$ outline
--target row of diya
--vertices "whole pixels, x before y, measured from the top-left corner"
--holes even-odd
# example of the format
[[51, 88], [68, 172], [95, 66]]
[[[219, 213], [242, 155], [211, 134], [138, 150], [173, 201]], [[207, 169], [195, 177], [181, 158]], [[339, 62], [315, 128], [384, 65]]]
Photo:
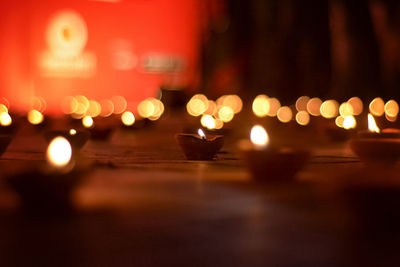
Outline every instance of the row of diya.
[[[81, 157], [79, 152], [88, 140], [90, 136], [90, 132], [86, 130], [79, 130], [72, 129], [65, 131], [46, 131], [45, 136], [48, 142], [46, 161], [39, 164], [31, 162], [13, 162], [15, 168], [23, 166], [22, 170], [6, 175], [8, 184], [20, 197], [24, 210], [35, 213], [43, 211], [48, 214], [69, 211], [71, 207], [71, 194], [79, 183], [83, 174], [90, 170], [89, 163]], [[310, 152], [289, 147], [280, 147], [271, 142], [265, 129], [260, 125], [255, 125], [250, 132], [250, 139], [240, 141], [239, 146], [244, 160], [254, 180], [266, 183], [288, 182], [292, 181], [296, 174], [307, 162], [310, 157]], [[350, 141], [350, 146], [360, 159], [368, 163], [376, 163], [391, 164], [396, 162], [400, 157], [400, 130], [394, 129], [386, 129], [381, 132], [377, 126], [372, 115], [368, 115], [369, 131], [363, 131]], [[207, 136], [200, 128], [197, 134], [177, 134], [176, 139], [188, 160], [213, 160], [225, 142], [222, 135]], [[3, 134], [0, 138], [0, 153], [4, 152], [13, 137]]]

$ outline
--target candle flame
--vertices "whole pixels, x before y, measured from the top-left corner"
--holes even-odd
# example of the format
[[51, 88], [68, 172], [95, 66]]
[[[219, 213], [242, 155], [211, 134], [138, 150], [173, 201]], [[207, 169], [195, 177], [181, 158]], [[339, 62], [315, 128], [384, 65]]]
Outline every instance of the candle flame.
[[269, 141], [269, 137], [268, 134], [264, 128], [260, 125], [255, 125], [251, 130], [250, 137], [251, 141], [256, 147], [260, 148], [264, 148], [268, 145]]
[[203, 130], [202, 129], [198, 129], [198, 134], [202, 139], [206, 139], [206, 136]]
[[379, 127], [377, 126], [373, 116], [370, 114], [368, 114], [368, 127], [370, 132], [374, 132], [379, 133], [380, 131]]
[[65, 137], [58, 136], [51, 141], [47, 149], [47, 158], [48, 162], [54, 166], [58, 167], [62, 167], [66, 166], [70, 162], [72, 155], [72, 149], [70, 144], [67, 139], [63, 138]]

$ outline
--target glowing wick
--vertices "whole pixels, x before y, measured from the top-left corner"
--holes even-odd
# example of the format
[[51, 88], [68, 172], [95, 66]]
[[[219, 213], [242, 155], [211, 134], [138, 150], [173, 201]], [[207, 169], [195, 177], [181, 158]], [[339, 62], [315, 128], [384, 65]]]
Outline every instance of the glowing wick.
[[92, 127], [94, 123], [92, 117], [88, 116], [86, 116], [82, 118], [82, 122], [83, 126], [87, 128], [91, 128]]
[[380, 130], [376, 124], [376, 123], [373, 116], [370, 114], [368, 114], [368, 127], [370, 132], [372, 132], [379, 133], [380, 131]]
[[66, 166], [70, 162], [72, 154], [72, 149], [70, 144], [67, 139], [63, 138], [65, 137], [58, 136], [51, 141], [47, 149], [47, 161], [51, 164], [57, 167], [62, 167]]
[[69, 134], [71, 135], [75, 135], [77, 133], [75, 129], [70, 129]]
[[265, 148], [268, 144], [269, 142], [269, 138], [268, 134], [264, 128], [260, 125], [254, 125], [252, 129], [250, 135], [251, 142], [255, 145], [256, 148], [261, 149]]
[[206, 136], [203, 130], [202, 129], [198, 129], [198, 134], [201, 138], [205, 140], [206, 138]]

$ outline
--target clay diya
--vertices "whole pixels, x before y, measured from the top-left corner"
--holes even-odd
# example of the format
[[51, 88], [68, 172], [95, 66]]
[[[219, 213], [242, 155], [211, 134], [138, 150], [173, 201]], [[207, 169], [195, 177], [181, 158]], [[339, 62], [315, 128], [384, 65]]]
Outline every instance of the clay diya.
[[67, 131], [61, 130], [54, 130], [46, 131], [44, 136], [45, 136], [46, 141], [49, 142], [58, 136], [61, 136], [67, 139], [70, 143], [74, 150], [79, 150], [86, 144], [90, 137], [90, 132], [86, 130], [79, 130], [71, 129]]
[[222, 147], [224, 143], [224, 138], [222, 135], [206, 136], [203, 131], [204, 130], [199, 129], [197, 134], [184, 134], [186, 133], [177, 134], [176, 137], [177, 141], [181, 148], [184, 154], [188, 160], [213, 160], [217, 153]]
[[21, 168], [15, 172], [8, 175], [6, 180], [9, 186], [18, 194], [24, 211], [34, 214], [46, 215], [50, 216], [56, 214], [64, 213], [72, 209], [71, 197], [72, 193], [81, 180], [84, 168], [76, 166], [76, 162], [72, 154], [72, 148], [68, 140], [59, 136], [51, 141], [47, 149], [47, 161], [31, 162], [20, 162]]
[[400, 129], [385, 129], [381, 131], [376, 124], [374, 119], [372, 115], [368, 113], [368, 125], [369, 131], [362, 131], [358, 133], [356, 138], [350, 140], [350, 146], [354, 153], [363, 161], [369, 163], [392, 164], [400, 159]]
[[297, 172], [303, 167], [310, 157], [310, 153], [308, 151], [296, 149], [289, 147], [279, 147], [269, 144], [269, 138], [268, 134], [263, 127], [259, 125], [256, 125], [251, 129], [250, 140], [242, 140], [238, 145], [244, 161], [254, 180], [262, 182], [287, 182], [293, 180]]

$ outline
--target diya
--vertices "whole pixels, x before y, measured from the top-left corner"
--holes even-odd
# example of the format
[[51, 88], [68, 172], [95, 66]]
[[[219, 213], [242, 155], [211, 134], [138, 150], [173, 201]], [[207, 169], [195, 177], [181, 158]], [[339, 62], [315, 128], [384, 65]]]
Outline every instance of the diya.
[[350, 140], [350, 146], [353, 151], [361, 160], [365, 162], [370, 163], [393, 164], [400, 159], [400, 130], [396, 129], [385, 129], [381, 131], [380, 130], [371, 114], [368, 114], [368, 125], [369, 131], [360, 131], [354, 139]]
[[268, 133], [265, 130], [261, 125], [255, 125], [252, 129], [250, 135], [250, 140], [242, 140], [238, 145], [244, 161], [254, 180], [262, 182], [287, 182], [293, 180], [297, 172], [303, 167], [310, 157], [310, 153], [308, 151], [287, 147], [278, 147], [270, 144]]
[[176, 135], [176, 139], [182, 150], [185, 156], [189, 160], [213, 160], [219, 150], [223, 147], [224, 141], [224, 137], [221, 135], [208, 135], [206, 136], [202, 129], [198, 129], [198, 134], [188, 134], [182, 133]]

